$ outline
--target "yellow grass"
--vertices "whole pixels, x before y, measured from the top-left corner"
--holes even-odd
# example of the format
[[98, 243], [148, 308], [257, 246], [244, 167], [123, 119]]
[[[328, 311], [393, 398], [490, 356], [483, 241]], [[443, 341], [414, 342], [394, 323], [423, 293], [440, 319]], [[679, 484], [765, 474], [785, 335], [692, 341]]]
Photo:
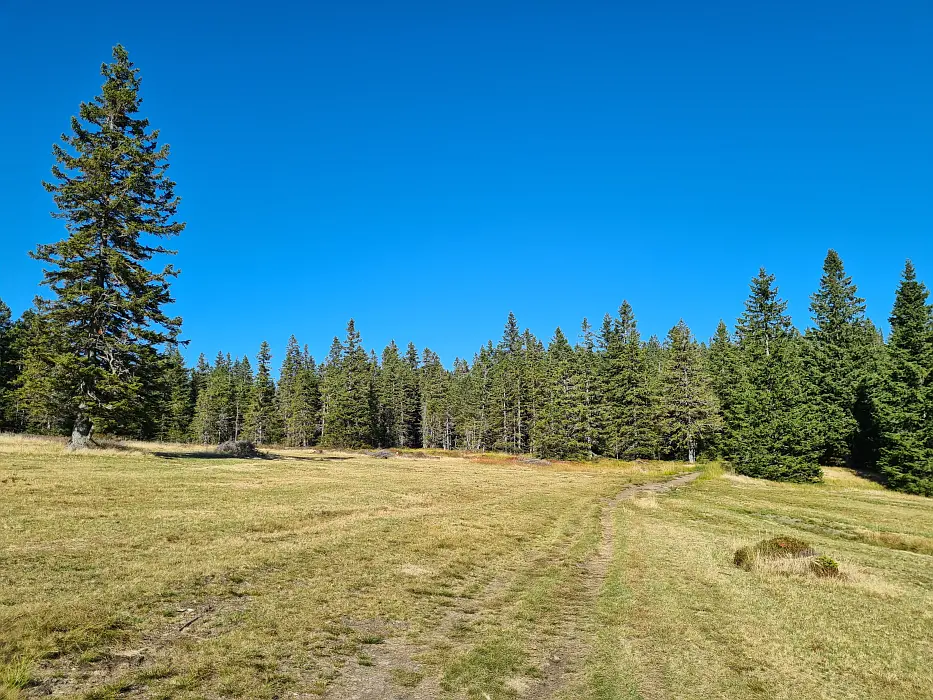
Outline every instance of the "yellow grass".
[[[529, 464], [507, 455], [410, 455], [382, 461], [354, 453], [272, 449], [269, 459], [222, 459], [193, 446], [123, 443], [83, 454], [67, 453], [62, 441], [0, 435], [0, 698], [62, 697], [83, 698], [534, 698], [933, 698], [933, 501], [888, 492], [846, 470], [829, 470], [822, 485], [780, 485], [729, 475], [718, 464], [706, 465], [703, 478], [672, 493], [640, 492], [612, 507], [611, 498], [629, 484], [666, 480], [687, 465], [621, 462]], [[840, 563], [840, 579], [817, 579], [801, 561], [763, 562], [746, 572], [731, 564], [735, 549], [777, 535], [797, 536]]]

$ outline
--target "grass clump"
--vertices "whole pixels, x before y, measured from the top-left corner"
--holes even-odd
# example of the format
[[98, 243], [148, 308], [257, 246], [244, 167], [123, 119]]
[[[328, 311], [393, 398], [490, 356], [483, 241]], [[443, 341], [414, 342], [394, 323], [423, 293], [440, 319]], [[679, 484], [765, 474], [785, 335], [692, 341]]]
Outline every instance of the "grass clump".
[[782, 536], [761, 541], [753, 546], [742, 547], [735, 552], [734, 561], [736, 566], [745, 570], [751, 570], [759, 559], [802, 558], [814, 556], [818, 553], [805, 541], [790, 536]]

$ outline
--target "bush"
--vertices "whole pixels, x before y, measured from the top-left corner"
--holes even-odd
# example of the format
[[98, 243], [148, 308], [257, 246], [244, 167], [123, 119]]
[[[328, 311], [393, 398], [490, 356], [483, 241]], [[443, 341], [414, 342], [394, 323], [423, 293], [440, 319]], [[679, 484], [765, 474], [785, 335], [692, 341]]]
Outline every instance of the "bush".
[[805, 483], [822, 481], [822, 471], [819, 465], [806, 458], [787, 455], [765, 454], [759, 454], [743, 455], [736, 459], [733, 465], [736, 472], [746, 476], [779, 481]]
[[810, 561], [810, 571], [819, 577], [838, 577], [840, 574], [838, 563], [833, 559], [825, 555], [821, 555]]
[[818, 553], [806, 542], [792, 537], [782, 536], [758, 542], [756, 545], [743, 547], [736, 551], [734, 557], [734, 563], [737, 567], [751, 571], [757, 559], [802, 558], [814, 556]]
[[251, 441], [236, 441], [230, 440], [220, 444], [215, 449], [215, 453], [226, 456], [240, 458], [252, 458], [261, 457], [262, 454]]

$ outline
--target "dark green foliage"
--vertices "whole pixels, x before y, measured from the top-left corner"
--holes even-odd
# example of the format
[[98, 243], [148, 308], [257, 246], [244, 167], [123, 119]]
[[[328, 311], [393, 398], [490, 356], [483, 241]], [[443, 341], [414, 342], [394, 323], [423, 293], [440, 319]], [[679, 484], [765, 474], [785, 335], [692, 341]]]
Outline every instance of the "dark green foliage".
[[[262, 341], [257, 357], [257, 369], [253, 382], [245, 417], [244, 432], [245, 438], [259, 445], [275, 442], [279, 436], [275, 385], [271, 377], [271, 354], [268, 342]], [[223, 368], [221, 390], [228, 393], [230, 385], [229, 374], [224, 364]], [[230, 414], [224, 409], [219, 418], [220, 423], [226, 425]], [[214, 374], [218, 374], [216, 365]]]
[[662, 429], [663, 443], [667, 453], [675, 458], [695, 462], [701, 446], [705, 441], [721, 428], [716, 399], [703, 364], [701, 350], [686, 324], [682, 320], [669, 331], [665, 344], [666, 354], [661, 360]]
[[890, 319], [892, 332], [889, 342], [883, 381], [877, 392], [876, 407], [880, 452], [879, 466], [891, 487], [911, 493], [933, 496], [933, 377], [933, 311], [927, 301], [928, 291], [925, 285], [917, 280], [914, 266], [908, 261], [905, 267]]
[[313, 443], [318, 429], [319, 413], [319, 382], [315, 363], [307, 348], [301, 349], [295, 337], [291, 336], [287, 345], [285, 358], [281, 367], [277, 393], [278, 417], [285, 444], [289, 446], [306, 447]]
[[762, 268], [751, 284], [745, 312], [737, 324], [738, 345], [742, 361], [742, 381], [733, 393], [730, 457], [737, 472], [750, 476], [778, 480], [805, 482], [819, 480], [822, 474], [816, 460], [815, 435], [817, 431], [808, 405], [801, 358], [801, 340], [786, 312], [786, 303], [779, 296], [773, 277]]
[[806, 542], [790, 536], [782, 536], [760, 541], [755, 545], [743, 547], [736, 551], [733, 560], [735, 565], [746, 570], [750, 570], [757, 559], [800, 558], [815, 556], [817, 552]]
[[810, 562], [809, 567], [811, 572], [818, 577], [823, 578], [835, 578], [841, 576], [838, 563], [830, 557], [825, 555], [821, 555], [816, 557]]
[[604, 321], [600, 343], [605, 349], [602, 358], [602, 377], [601, 382], [604, 398], [601, 445], [607, 453], [617, 458], [657, 458], [661, 440], [658, 428], [659, 399], [658, 394], [657, 369], [651, 365], [646, 349], [641, 340], [632, 308], [626, 300], [620, 307], [618, 317], [610, 322], [608, 318]]
[[557, 328], [547, 350], [544, 360], [545, 385], [543, 394], [543, 404], [535, 425], [536, 451], [540, 456], [561, 459], [577, 459], [589, 455], [584, 414], [584, 378], [578, 365], [578, 358], [560, 328]]
[[156, 241], [181, 233], [185, 224], [173, 221], [179, 200], [174, 196], [174, 183], [166, 176], [168, 147], [157, 143], [158, 132], [150, 130], [147, 120], [136, 117], [140, 103], [138, 74], [122, 45], [113, 49], [113, 63], [101, 67], [105, 80], [101, 95], [79, 107], [79, 116], [71, 119], [72, 135], [62, 135], [63, 146], [53, 146], [56, 165], [51, 169], [55, 182], [45, 184], [59, 210], [53, 215], [66, 221], [68, 237], [56, 243], [38, 246], [32, 256], [47, 264], [43, 281], [54, 297], [39, 302], [39, 312], [45, 317], [50, 341], [46, 345], [52, 361], [63, 370], [64, 380], [56, 389], [68, 399], [57, 412], [73, 422], [72, 446], [86, 447], [95, 423], [105, 429], [121, 426], [140, 404], [155, 354], [147, 351], [175, 341], [182, 319], [168, 316], [162, 307], [170, 303], [169, 282], [177, 273], [170, 265], [156, 273], [145, 266], [155, 255], [170, 253]]
[[16, 376], [16, 370], [13, 346], [13, 326], [9, 307], [0, 299], [0, 430], [15, 428], [13, 390], [13, 383]]
[[842, 261], [834, 250], [830, 250], [825, 259], [819, 289], [811, 297], [812, 328], [807, 330], [804, 360], [812, 390], [811, 403], [816, 433], [815, 448], [822, 464], [837, 465], [852, 463], [859, 425], [855, 414], [859, 391], [874, 372], [875, 354], [874, 329], [864, 316], [865, 306], [851, 278], [845, 274]]
[[328, 446], [357, 448], [371, 445], [376, 437], [375, 390], [373, 383], [373, 368], [365, 351], [360, 343], [360, 337], [351, 318], [347, 328], [346, 342], [342, 343], [335, 338], [324, 368], [321, 385], [322, 403], [322, 442]]

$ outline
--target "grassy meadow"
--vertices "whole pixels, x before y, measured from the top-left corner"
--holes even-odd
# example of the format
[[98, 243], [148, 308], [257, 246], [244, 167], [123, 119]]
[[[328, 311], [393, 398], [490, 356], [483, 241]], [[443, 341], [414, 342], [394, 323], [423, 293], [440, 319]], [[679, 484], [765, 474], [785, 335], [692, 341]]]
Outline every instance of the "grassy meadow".
[[[350, 453], [271, 449], [269, 459], [222, 459], [186, 446], [129, 443], [96, 452], [69, 454], [54, 440], [0, 436], [0, 697], [145, 698], [784, 698], [933, 698], [933, 501], [889, 492], [844, 470], [829, 470], [824, 485], [780, 485], [735, 477], [710, 464], [699, 479], [667, 493], [632, 485], [666, 481], [688, 470], [688, 465], [665, 463], [532, 464], [506, 457], [413, 452], [388, 460]], [[762, 562], [747, 572], [732, 565], [735, 549], [779, 533], [799, 537], [839, 562], [842, 576], [820, 579], [803, 568]]]

